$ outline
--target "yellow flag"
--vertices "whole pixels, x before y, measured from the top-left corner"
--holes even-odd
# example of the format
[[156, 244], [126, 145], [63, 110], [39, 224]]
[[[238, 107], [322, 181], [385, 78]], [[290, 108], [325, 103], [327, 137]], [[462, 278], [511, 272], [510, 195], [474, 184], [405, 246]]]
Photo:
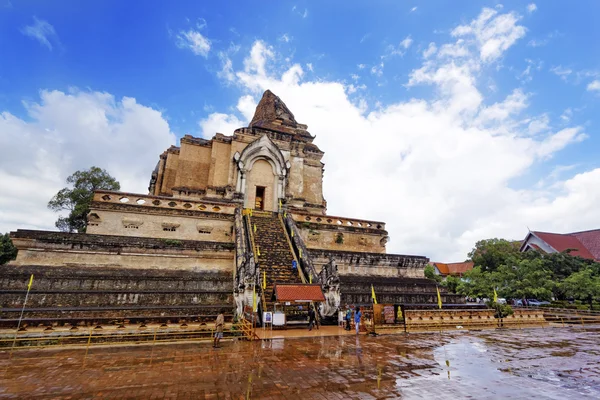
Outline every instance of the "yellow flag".
[[497, 303], [498, 299], [497, 293], [495, 288], [494, 287], [494, 291], [493, 302], [496, 303]]
[[256, 229], [256, 224], [254, 224], [253, 227], [253, 232], [256, 233], [257, 227]]
[[261, 255], [259, 246], [256, 246], [257, 257], [258, 256], [260, 256]]
[[257, 310], [257, 299], [255, 287], [254, 285], [253, 292], [253, 312], [256, 312]]
[[440, 292], [438, 287], [436, 287], [437, 292], [438, 304], [440, 310], [442, 307], [442, 302]]
[[280, 198], [279, 203], [279, 207], [281, 210], [282, 206], [282, 202]]
[[33, 273], [30, 277], [29, 283], [28, 284], [27, 289], [30, 290], [30, 288], [31, 288], [34, 276]]
[[266, 271], [263, 271], [263, 289], [266, 289]]
[[372, 292], [372, 299], [374, 304], [378, 304], [377, 301], [373, 285], [371, 285], [372, 287], [371, 286]]
[[302, 259], [302, 249], [299, 249], [299, 258]]
[[312, 284], [312, 274], [309, 274], [309, 283]]

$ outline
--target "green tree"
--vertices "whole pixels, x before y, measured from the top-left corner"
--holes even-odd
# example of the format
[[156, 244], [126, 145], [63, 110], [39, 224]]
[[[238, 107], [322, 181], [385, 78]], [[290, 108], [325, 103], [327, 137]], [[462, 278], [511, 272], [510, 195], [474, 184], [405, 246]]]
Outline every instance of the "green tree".
[[524, 256], [519, 251], [519, 246], [517, 242], [513, 242], [503, 239], [494, 238], [494, 239], [481, 240], [477, 242], [474, 249], [470, 252], [468, 254], [469, 259], [474, 262], [474, 266], [480, 266], [483, 271], [494, 271], [501, 265], [506, 264], [509, 259], [514, 258], [521, 258]]
[[17, 250], [13, 244], [10, 238], [8, 233], [0, 236], [0, 266], [10, 261], [15, 259], [17, 255]]
[[457, 286], [457, 292], [464, 295], [475, 298], [492, 298], [493, 294], [494, 284], [492, 280], [492, 274], [484, 272], [480, 266], [476, 266], [472, 270], [465, 272], [465, 273]]
[[543, 300], [550, 300], [555, 286], [551, 270], [545, 266], [543, 260], [539, 257], [531, 259], [526, 259], [510, 258], [506, 260], [506, 264], [501, 266], [495, 271], [491, 273], [490, 279], [497, 290], [498, 295], [507, 298], [535, 298]]
[[585, 269], [574, 273], [564, 280], [561, 285], [564, 291], [567, 295], [579, 300], [586, 301], [589, 303], [591, 310], [593, 307], [593, 302], [594, 298], [600, 297], [600, 276], [594, 274], [593, 268], [587, 268]]
[[[593, 261], [576, 256], [570, 255], [568, 251], [564, 252], [538, 255], [542, 260], [545, 269], [551, 271], [556, 282], [560, 282], [575, 273], [585, 269], [600, 265]], [[567, 296], [562, 285], [555, 285], [554, 290], [553, 290], [555, 298], [562, 300], [564, 300]]]
[[67, 178], [67, 182], [72, 188], [66, 187], [60, 190], [48, 203], [48, 208], [54, 211], [61, 211], [65, 210], [70, 212], [67, 217], [60, 216], [54, 225], [62, 231], [71, 232], [75, 231], [80, 232], [85, 232], [87, 225], [87, 216], [93, 196], [94, 190], [120, 190], [120, 184], [103, 169], [96, 167], [91, 167], [89, 170], [77, 171]]
[[449, 275], [449, 276], [445, 277], [447, 278], [441, 282], [441, 285], [447, 288], [448, 291], [452, 293], [457, 293], [458, 286], [462, 280], [458, 277]]
[[433, 265], [429, 264], [424, 268], [424, 274], [427, 279], [435, 280], [438, 284], [441, 280], [443, 278], [439, 275], [435, 274], [435, 270]]

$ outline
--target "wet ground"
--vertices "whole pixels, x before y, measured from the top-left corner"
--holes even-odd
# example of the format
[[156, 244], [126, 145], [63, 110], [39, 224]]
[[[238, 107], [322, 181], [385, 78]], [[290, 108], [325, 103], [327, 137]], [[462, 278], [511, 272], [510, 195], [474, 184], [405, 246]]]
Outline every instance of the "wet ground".
[[0, 398], [60, 398], [69, 399], [90, 398], [193, 399], [202, 398], [225, 399], [264, 398], [307, 399], [370, 399], [374, 398], [499, 399], [600, 399], [600, 327], [583, 327], [416, 334], [369, 337], [331, 337], [296, 339], [277, 339], [251, 342], [237, 341], [222, 342], [222, 348], [216, 350], [206, 343], [190, 343], [173, 345], [121, 347], [94, 347], [86, 354], [85, 349], [54, 350], [18, 350], [9, 361], [9, 352], [0, 352]]

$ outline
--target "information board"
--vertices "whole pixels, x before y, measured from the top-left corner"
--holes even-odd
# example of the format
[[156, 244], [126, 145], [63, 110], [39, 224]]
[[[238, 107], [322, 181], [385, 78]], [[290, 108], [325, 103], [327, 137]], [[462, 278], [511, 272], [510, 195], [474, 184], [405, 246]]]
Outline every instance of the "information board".
[[281, 312], [275, 312], [273, 315], [273, 326], [285, 326], [286, 321], [285, 318], [285, 314]]
[[396, 317], [395, 312], [394, 305], [385, 305], [383, 310], [384, 316], [384, 320], [386, 324], [394, 324], [395, 322]]

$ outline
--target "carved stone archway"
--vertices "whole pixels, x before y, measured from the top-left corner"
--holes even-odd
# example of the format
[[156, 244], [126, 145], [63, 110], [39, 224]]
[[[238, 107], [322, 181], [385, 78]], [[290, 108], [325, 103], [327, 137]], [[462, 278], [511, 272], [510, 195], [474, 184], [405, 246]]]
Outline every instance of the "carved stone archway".
[[248, 177], [257, 161], [263, 160], [270, 164], [273, 174], [272, 192], [270, 195], [272, 200], [271, 207], [266, 211], [278, 211], [279, 199], [285, 198], [285, 190], [288, 171], [290, 167], [290, 163], [285, 161], [283, 154], [267, 135], [263, 135], [262, 137], [249, 144], [241, 153], [236, 152], [234, 156], [234, 160], [237, 166], [237, 175], [236, 192], [242, 193], [244, 197], [244, 207], [249, 208], [254, 208], [254, 204], [251, 204], [251, 195], [250, 190], [254, 190], [254, 188], [248, 188]]

